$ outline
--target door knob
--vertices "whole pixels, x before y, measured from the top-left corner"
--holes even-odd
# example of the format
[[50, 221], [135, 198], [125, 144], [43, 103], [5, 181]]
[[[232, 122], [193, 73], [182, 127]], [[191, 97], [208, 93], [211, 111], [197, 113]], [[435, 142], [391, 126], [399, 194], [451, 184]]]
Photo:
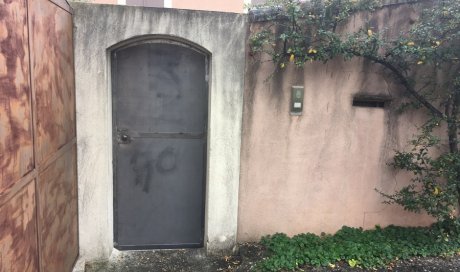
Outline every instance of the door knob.
[[123, 144], [127, 144], [131, 142], [131, 137], [128, 135], [126, 131], [119, 131], [117, 139], [118, 141], [118, 143]]

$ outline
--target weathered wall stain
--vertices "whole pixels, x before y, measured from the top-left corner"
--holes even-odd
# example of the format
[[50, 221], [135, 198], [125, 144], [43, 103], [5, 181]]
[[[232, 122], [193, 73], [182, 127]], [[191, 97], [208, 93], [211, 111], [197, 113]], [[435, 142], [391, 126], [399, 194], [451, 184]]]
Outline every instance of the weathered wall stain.
[[33, 168], [32, 133], [32, 123], [30, 101], [31, 93], [29, 83], [29, 53], [27, 45], [28, 40], [27, 25], [26, 1], [22, 0], [11, 0], [3, 2], [0, 6], [0, 193], [13, 185], [13, 183]]
[[[33, 85], [36, 96], [37, 124], [37, 160], [41, 161], [47, 158], [65, 144], [75, 137], [75, 101], [73, 75], [72, 29], [72, 21], [68, 13], [46, 0], [28, 0], [31, 12], [31, 37], [34, 42], [32, 50], [33, 54], [32, 65], [34, 72]], [[46, 5], [46, 9], [40, 8]]]
[[0, 208], [0, 272], [34, 272], [38, 271], [38, 253], [37, 249], [36, 228], [35, 195], [34, 181], [19, 192], [6, 204]]
[[40, 240], [41, 238], [42, 271], [71, 271], [74, 262], [78, 254], [77, 207], [76, 174], [76, 148], [74, 145], [71, 149], [56, 160], [44, 171], [39, 175], [39, 190], [38, 195], [40, 204], [38, 216], [41, 228]]
[[64, 1], [32, 0], [0, 0], [0, 272], [70, 271], [78, 254], [76, 156], [75, 133], [75, 103], [73, 65], [72, 22], [68, 4]]

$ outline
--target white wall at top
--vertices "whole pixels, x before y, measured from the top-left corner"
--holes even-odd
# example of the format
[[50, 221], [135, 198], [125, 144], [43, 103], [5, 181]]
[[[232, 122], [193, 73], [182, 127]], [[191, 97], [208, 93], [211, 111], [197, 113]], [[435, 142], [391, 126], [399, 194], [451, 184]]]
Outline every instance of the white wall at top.
[[172, 0], [164, 0], [164, 7], [167, 8], [172, 8]]

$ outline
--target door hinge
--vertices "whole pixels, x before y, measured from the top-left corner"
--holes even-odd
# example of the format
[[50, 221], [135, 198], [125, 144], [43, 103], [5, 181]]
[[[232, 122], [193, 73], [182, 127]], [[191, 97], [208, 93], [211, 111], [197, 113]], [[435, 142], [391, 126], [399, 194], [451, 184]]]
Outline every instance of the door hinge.
[[205, 56], [205, 82], [207, 82], [208, 84], [209, 80], [209, 61], [208, 56]]

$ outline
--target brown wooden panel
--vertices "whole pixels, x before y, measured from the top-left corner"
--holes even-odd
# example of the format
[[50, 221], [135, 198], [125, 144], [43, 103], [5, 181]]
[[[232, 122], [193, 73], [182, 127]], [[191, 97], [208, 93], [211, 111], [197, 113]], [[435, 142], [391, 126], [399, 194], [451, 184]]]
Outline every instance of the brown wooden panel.
[[4, 191], [33, 168], [33, 156], [32, 123], [30, 101], [29, 66], [29, 60], [27, 22], [27, 5], [25, 0], [0, 0], [0, 193]]
[[78, 254], [77, 220], [76, 159], [76, 150], [75, 145], [56, 160], [43, 172], [39, 176], [38, 188], [39, 208], [39, 219], [41, 258], [42, 271], [57, 271], [61, 272], [71, 271]]
[[37, 244], [37, 238], [35, 204], [35, 182], [32, 181], [20, 191], [7, 203], [0, 207], [0, 272], [27, 272], [38, 271]]
[[75, 106], [73, 64], [72, 23], [71, 14], [47, 0], [29, 0], [30, 21], [32, 44], [32, 84], [36, 99], [36, 140], [37, 146], [36, 155], [38, 164], [50, 156], [60, 148], [75, 137]]

